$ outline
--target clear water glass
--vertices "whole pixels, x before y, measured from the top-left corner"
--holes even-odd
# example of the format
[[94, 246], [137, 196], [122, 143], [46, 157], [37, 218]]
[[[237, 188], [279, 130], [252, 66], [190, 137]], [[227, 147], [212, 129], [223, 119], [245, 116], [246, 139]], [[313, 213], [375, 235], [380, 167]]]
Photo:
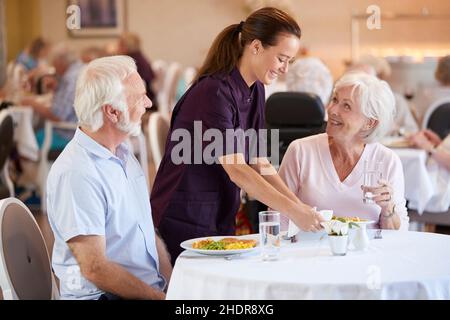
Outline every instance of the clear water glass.
[[363, 202], [367, 204], [371, 204], [375, 203], [374, 199], [374, 194], [370, 191], [366, 190], [366, 188], [372, 188], [380, 186], [379, 182], [382, 178], [382, 174], [381, 170], [382, 162], [379, 161], [372, 163], [368, 160], [364, 160], [363, 183]]
[[260, 247], [262, 259], [265, 261], [277, 260], [279, 256], [280, 244], [281, 244], [280, 229], [280, 213], [275, 211], [260, 211], [259, 214], [259, 225]]

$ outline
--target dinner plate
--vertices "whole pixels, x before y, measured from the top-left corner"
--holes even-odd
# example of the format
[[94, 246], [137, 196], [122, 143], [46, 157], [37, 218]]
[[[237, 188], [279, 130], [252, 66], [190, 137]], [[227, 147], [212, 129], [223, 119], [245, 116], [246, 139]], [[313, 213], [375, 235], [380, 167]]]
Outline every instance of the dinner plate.
[[352, 221], [353, 223], [363, 225], [367, 225], [374, 224], [377, 222], [370, 220], [368, 221]]
[[412, 147], [409, 141], [404, 137], [386, 137], [382, 139], [381, 143], [387, 147], [394, 148], [412, 148]]
[[221, 256], [228, 255], [241, 254], [253, 251], [258, 248], [258, 243], [255, 247], [246, 249], [224, 250], [212, 250], [196, 249], [192, 247], [192, 244], [197, 241], [210, 239], [216, 241], [220, 240], [224, 238], [228, 238], [247, 239], [245, 240], [252, 239], [258, 241], [258, 235], [233, 236], [214, 236], [197, 238], [184, 241], [179, 245], [186, 250], [206, 255], [210, 255]]

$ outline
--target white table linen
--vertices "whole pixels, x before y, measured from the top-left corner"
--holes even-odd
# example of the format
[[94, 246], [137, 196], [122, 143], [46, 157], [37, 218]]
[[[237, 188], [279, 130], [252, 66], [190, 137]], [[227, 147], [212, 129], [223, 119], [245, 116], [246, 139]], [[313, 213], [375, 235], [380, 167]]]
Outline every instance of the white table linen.
[[16, 106], [8, 109], [12, 116], [15, 128], [14, 129], [14, 140], [17, 144], [19, 154], [22, 156], [34, 161], [37, 161], [39, 157], [39, 149], [35, 134], [33, 128], [33, 112], [32, 108]]
[[423, 211], [432, 212], [446, 212], [450, 204], [450, 174], [433, 160], [429, 160], [426, 152], [423, 150], [407, 148], [392, 148], [399, 157], [403, 166], [405, 181], [405, 198], [409, 201], [408, 208], [417, 210], [420, 215]]
[[279, 261], [262, 262], [257, 251], [228, 261], [223, 258], [206, 256], [184, 251], [177, 260], [172, 275], [166, 299], [197, 299], [201, 300], [216, 299], [386, 299], [450, 299], [450, 236], [426, 233], [382, 230], [383, 239], [372, 239], [367, 251], [349, 251], [346, 256], [332, 256], [326, 237], [321, 240], [301, 240], [294, 244], [283, 241]]

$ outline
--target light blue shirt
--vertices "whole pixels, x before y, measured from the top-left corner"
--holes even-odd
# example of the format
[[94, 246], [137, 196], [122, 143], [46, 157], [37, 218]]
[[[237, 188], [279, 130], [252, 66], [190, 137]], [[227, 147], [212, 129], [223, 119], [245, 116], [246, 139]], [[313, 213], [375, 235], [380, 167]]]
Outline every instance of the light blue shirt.
[[109, 260], [116, 263], [147, 284], [162, 291], [166, 285], [166, 281], [159, 272], [159, 264], [149, 197], [145, 176], [137, 160], [124, 143], [118, 147], [115, 155], [78, 129], [75, 135], [52, 166], [47, 181], [47, 200], [49, 221], [55, 237], [52, 260], [53, 269], [60, 280], [61, 299], [98, 299], [103, 292], [82, 276], [78, 264], [66, 242], [79, 235], [97, 235], [104, 236], [106, 241], [106, 255]]

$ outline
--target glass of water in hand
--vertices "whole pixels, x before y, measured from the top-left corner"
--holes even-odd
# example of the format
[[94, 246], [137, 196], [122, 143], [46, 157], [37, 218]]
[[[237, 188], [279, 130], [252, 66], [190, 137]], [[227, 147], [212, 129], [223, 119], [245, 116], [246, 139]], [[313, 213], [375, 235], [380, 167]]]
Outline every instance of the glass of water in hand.
[[363, 183], [363, 202], [367, 204], [371, 204], [375, 203], [374, 199], [375, 195], [373, 193], [370, 189], [380, 186], [379, 182], [382, 178], [382, 171], [381, 173], [382, 162], [378, 161], [372, 162], [368, 160], [364, 160]]

